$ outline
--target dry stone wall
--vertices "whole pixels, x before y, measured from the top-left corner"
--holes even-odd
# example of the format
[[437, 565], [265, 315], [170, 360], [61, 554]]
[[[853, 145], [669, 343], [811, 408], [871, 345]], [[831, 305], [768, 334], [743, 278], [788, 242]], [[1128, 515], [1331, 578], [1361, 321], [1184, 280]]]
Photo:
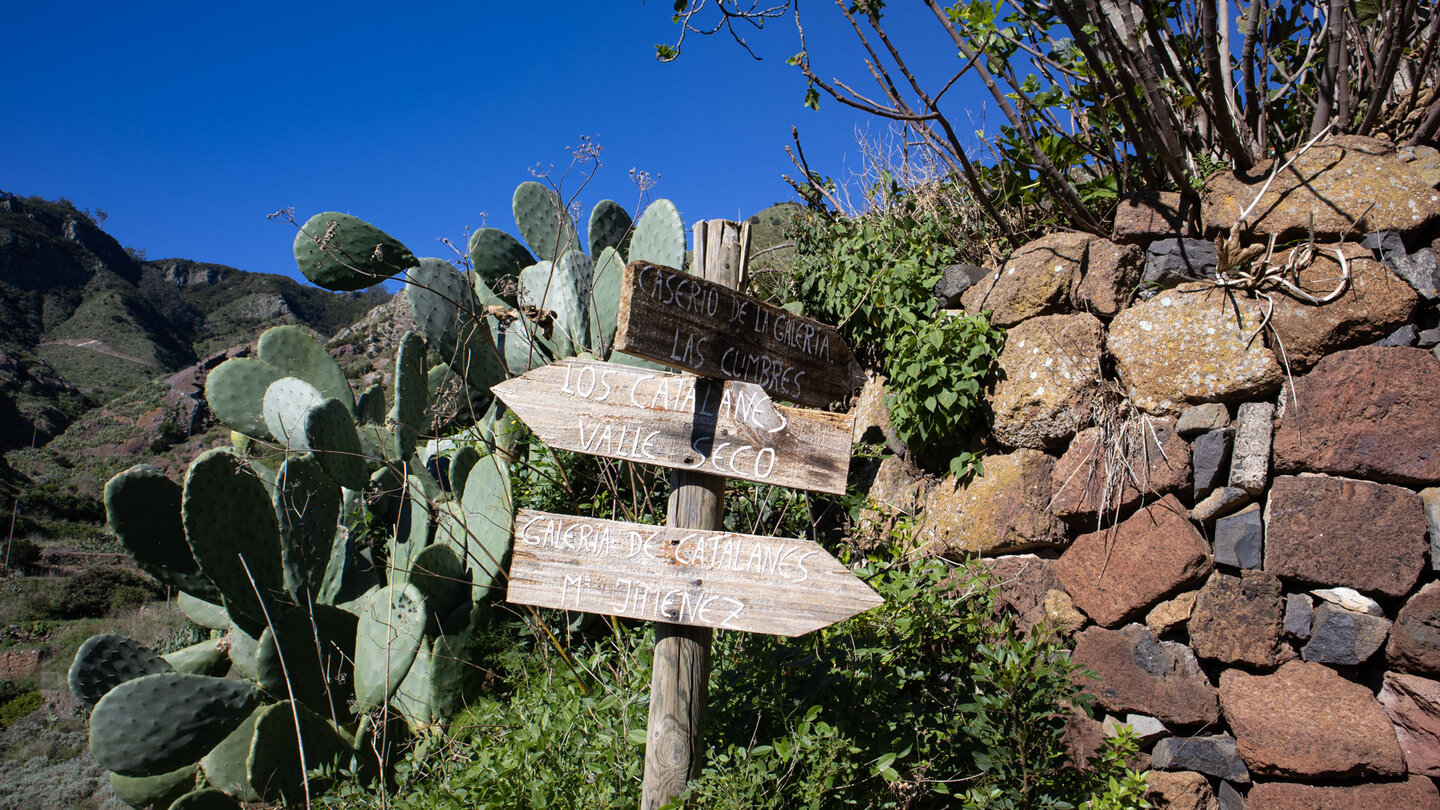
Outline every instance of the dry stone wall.
[[[1093, 750], [1094, 741], [1123, 723], [1141, 735], [1156, 806], [1204, 808], [1440, 808], [1440, 601], [1440, 313], [1440, 270], [1440, 153], [1424, 147], [1401, 150], [1380, 141], [1343, 137], [1317, 145], [1282, 173], [1255, 203], [1270, 167], [1212, 177], [1204, 189], [1197, 226], [1177, 195], [1142, 194], [1120, 203], [1111, 239], [1071, 233], [1049, 235], [1021, 248], [997, 271], [955, 273], [945, 293], [969, 310], [990, 309], [1009, 331], [993, 400], [993, 436], [983, 478], [926, 482], [896, 459], [884, 462], [872, 494], [877, 507], [912, 511], [926, 553], [988, 558], [1021, 625], [1071, 636], [1076, 660], [1098, 673], [1096, 720], [1075, 716], [1073, 750]], [[1214, 238], [1228, 237], [1247, 206], [1252, 212], [1234, 235], [1247, 244], [1308, 237], [1235, 268]]]

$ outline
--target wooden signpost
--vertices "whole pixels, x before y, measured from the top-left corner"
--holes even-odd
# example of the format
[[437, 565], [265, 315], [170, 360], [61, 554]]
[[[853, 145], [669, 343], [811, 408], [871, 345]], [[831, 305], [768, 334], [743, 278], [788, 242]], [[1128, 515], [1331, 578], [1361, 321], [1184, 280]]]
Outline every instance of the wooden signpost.
[[759, 385], [776, 398], [822, 408], [849, 395], [864, 382], [864, 374], [836, 328], [777, 307], [697, 276], [645, 262], [632, 262], [624, 270], [615, 349], [704, 377], [744, 381]]
[[514, 603], [711, 628], [796, 636], [824, 627], [881, 604], [880, 597], [823, 548], [809, 540], [670, 528], [522, 510], [517, 516], [508, 597]]
[[673, 468], [666, 528], [524, 510], [517, 515], [507, 600], [516, 603], [621, 616], [657, 622], [641, 810], [655, 810], [682, 792], [701, 762], [712, 628], [790, 635], [807, 633], [882, 604], [872, 589], [812, 541], [724, 532], [722, 519], [726, 477], [835, 493], [844, 492], [852, 442], [849, 417], [774, 405], [767, 394], [809, 405], [827, 405], [858, 388], [859, 368], [834, 329], [735, 293], [748, 240], [748, 227], [718, 220], [695, 225], [695, 276], [641, 262], [626, 268], [616, 348], [724, 382], [595, 361], [568, 360], [537, 369], [491, 389], [544, 441], [552, 447]]
[[753, 384], [704, 380], [689, 376], [597, 361], [571, 359], [541, 367], [491, 389], [543, 442], [555, 448], [802, 489], [840, 494], [845, 490], [852, 436], [851, 420], [843, 415], [773, 405], [767, 395]]

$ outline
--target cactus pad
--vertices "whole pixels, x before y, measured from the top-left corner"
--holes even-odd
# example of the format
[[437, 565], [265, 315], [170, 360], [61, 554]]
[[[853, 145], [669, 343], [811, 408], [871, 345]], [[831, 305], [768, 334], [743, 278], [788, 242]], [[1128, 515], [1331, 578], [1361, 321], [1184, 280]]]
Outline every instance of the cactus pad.
[[391, 697], [413, 662], [426, 622], [426, 612], [423, 595], [412, 585], [392, 585], [381, 589], [373, 595], [370, 606], [360, 614], [356, 637], [355, 662], [355, 694], [362, 707], [380, 706]]
[[555, 191], [546, 185], [533, 181], [527, 181], [516, 188], [512, 202], [512, 211], [522, 236], [536, 257], [543, 261], [552, 261], [567, 252], [580, 248], [573, 221], [569, 212]]
[[300, 605], [308, 603], [319, 590], [332, 549], [334, 535], [339, 522], [341, 502], [341, 489], [324, 471], [314, 452], [288, 456], [277, 474], [273, 502], [280, 532], [282, 561], [286, 589]]
[[153, 466], [137, 465], [111, 478], [106, 485], [104, 495], [108, 525], [141, 569], [163, 583], [202, 598], [218, 602], [221, 596], [213, 583], [201, 573], [186, 541], [180, 514], [182, 489]]
[[[306, 784], [304, 772], [337, 762], [343, 754], [349, 753], [350, 746], [326, 721], [304, 706], [285, 701], [262, 709], [256, 720], [255, 731], [246, 762], [247, 778], [264, 800], [273, 801], [282, 800], [293, 806], [304, 805]], [[311, 780], [310, 785], [312, 796], [324, 791], [323, 786]], [[300, 734], [297, 740], [297, 724]]]
[[627, 252], [633, 228], [633, 221], [631, 217], [620, 204], [612, 200], [606, 199], [599, 202], [592, 209], [587, 230], [588, 254], [592, 259], [598, 260], [604, 249], [611, 248], [623, 255]]
[[348, 704], [353, 688], [353, 662], [358, 617], [339, 608], [315, 603], [310, 610], [292, 609], [281, 613], [263, 633], [257, 645], [256, 664], [259, 683], [271, 696], [283, 699], [293, 698], [325, 717], [344, 723], [350, 720]]
[[480, 454], [472, 445], [461, 445], [451, 457], [448, 470], [449, 488], [452, 493], [463, 493], [465, 480], [474, 464], [479, 460]]
[[198, 765], [190, 764], [170, 772], [147, 777], [128, 777], [113, 773], [109, 775], [111, 785], [117, 797], [132, 807], [144, 810], [167, 810], [178, 798], [195, 789], [199, 769]]
[[589, 348], [596, 357], [603, 359], [608, 357], [617, 328], [624, 264], [619, 252], [608, 246], [603, 249], [594, 266], [591, 283], [590, 306], [587, 316], [589, 331]]
[[[220, 630], [226, 630], [230, 625], [230, 618], [224, 607], [220, 604], [196, 597], [182, 590], [177, 596], [177, 606], [186, 617], [196, 624], [209, 629]], [[216, 600], [221, 601], [217, 595]]]
[[197, 562], [222, 593], [232, 620], [256, 635], [264, 618], [259, 596], [270, 597], [284, 591], [279, 532], [271, 498], [264, 484], [230, 448], [218, 448], [202, 454], [188, 469], [183, 493], [182, 511], [186, 537]]
[[104, 767], [126, 776], [150, 776], [166, 773], [195, 762], [241, 724], [259, 701], [259, 692], [253, 685], [237, 680], [173, 673], [150, 674], [126, 682], [109, 691], [97, 704], [90, 718], [90, 746], [95, 759]]
[[306, 278], [320, 287], [333, 291], [352, 291], [368, 288], [416, 264], [415, 256], [400, 242], [374, 226], [353, 216], [335, 212], [323, 212], [312, 217], [301, 227], [294, 240], [293, 251], [297, 265]]
[[339, 399], [353, 416], [356, 408], [354, 395], [342, 370], [329, 354], [309, 333], [297, 326], [282, 325], [268, 329], [260, 336], [257, 346], [257, 357], [280, 370], [284, 375], [303, 379], [319, 390], [324, 397]]
[[677, 209], [669, 200], [661, 199], [653, 202], [645, 211], [636, 225], [630, 246], [629, 261], [645, 261], [678, 270], [684, 269], [685, 246], [686, 242], [683, 222]]
[[423, 594], [428, 609], [442, 619], [462, 604], [469, 605], [470, 577], [464, 565], [449, 544], [437, 543], [422, 548], [412, 559], [407, 580]]
[[585, 302], [587, 298], [591, 267], [589, 259], [577, 251], [564, 254], [558, 263], [543, 261], [520, 272], [520, 300], [521, 308], [533, 307], [550, 316], [550, 338], [559, 356], [573, 356], [586, 342]]
[[369, 470], [353, 420], [339, 401], [331, 398], [307, 410], [303, 424], [304, 444], [314, 451], [325, 474], [341, 486], [353, 490], [363, 489], [369, 479]]
[[473, 569], [475, 601], [483, 601], [502, 574], [511, 548], [514, 511], [510, 495], [510, 483], [507, 465], [500, 456], [492, 454], [481, 458], [473, 467], [467, 479], [461, 500], [467, 533], [467, 564]]
[[266, 390], [262, 400], [262, 414], [269, 434], [289, 450], [303, 452], [311, 448], [304, 444], [304, 418], [310, 409], [325, 399], [318, 389], [306, 381], [296, 377], [284, 377], [272, 383]]
[[208, 788], [185, 794], [170, 805], [169, 810], [241, 810], [241, 805], [239, 801], [223, 792], [215, 789]]
[[419, 433], [428, 431], [429, 394], [426, 388], [425, 347], [420, 335], [408, 331], [402, 338], [396, 354], [395, 364], [393, 405], [388, 414], [387, 419], [393, 432], [393, 447], [387, 449], [392, 459], [407, 460], [414, 453], [416, 438]]
[[469, 257], [476, 273], [485, 283], [495, 286], [506, 277], [514, 277], [525, 267], [535, 263], [536, 259], [521, 243], [508, 233], [494, 228], [482, 228], [471, 235], [468, 246]]
[[83, 643], [77, 651], [68, 675], [70, 689], [77, 699], [88, 708], [93, 708], [104, 695], [121, 684], [146, 675], [174, 672], [174, 668], [149, 648], [127, 637], [111, 634], [94, 635]]
[[269, 364], [254, 358], [231, 358], [212, 370], [206, 378], [205, 395], [208, 405], [222, 423], [243, 434], [262, 439], [273, 438], [264, 421], [262, 408], [265, 392], [270, 385], [286, 375]]
[[383, 386], [379, 383], [375, 383], [365, 390], [357, 400], [356, 409], [357, 424], [379, 425], [383, 424], [386, 414], [386, 404]]
[[238, 727], [200, 760], [208, 783], [243, 802], [259, 802], [261, 798], [251, 785], [247, 776], [246, 762], [254, 736], [255, 724], [259, 716], [269, 706], [260, 706]]
[[419, 330], [430, 347], [474, 388], [482, 391], [506, 377], [499, 354], [483, 324], [486, 320], [478, 310], [478, 303], [471, 283], [447, 262], [437, 259], [424, 259], [418, 268], [409, 274], [410, 283], [406, 286], [406, 298]]
[[206, 640], [166, 654], [162, 658], [173, 667], [175, 671], [185, 674], [212, 675], [223, 675], [232, 663], [227, 654], [222, 651], [217, 640]]

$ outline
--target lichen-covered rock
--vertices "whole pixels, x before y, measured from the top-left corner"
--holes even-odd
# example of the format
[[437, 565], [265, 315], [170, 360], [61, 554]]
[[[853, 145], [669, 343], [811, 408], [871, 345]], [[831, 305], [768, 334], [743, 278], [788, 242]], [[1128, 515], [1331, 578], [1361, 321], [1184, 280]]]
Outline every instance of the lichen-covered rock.
[[[1277, 290], [1271, 296], [1275, 307], [1269, 324], [1278, 337], [1292, 373], [1303, 373], [1311, 368], [1324, 356], [1340, 350], [1368, 344], [1408, 324], [1420, 299], [1413, 288], [1389, 269], [1372, 258], [1369, 251], [1354, 243], [1342, 245], [1317, 246], [1313, 257], [1291, 281], [1318, 299], [1333, 292], [1342, 276], [1337, 250], [1346, 257], [1350, 278], [1344, 292], [1334, 301], [1318, 307]], [[1285, 263], [1292, 254], [1306, 250], [1298, 247], [1273, 259], [1278, 263]]]
[[1191, 617], [1197, 600], [1198, 591], [1187, 591], [1157, 605], [1147, 613], [1144, 622], [1147, 628], [1157, 637], [1163, 636], [1178, 627], [1187, 624]]
[[1042, 449], [1055, 446], [1069, 439], [1089, 422], [1094, 397], [1100, 382], [1100, 361], [1104, 340], [1104, 327], [1094, 316], [1087, 314], [1036, 316], [1009, 329], [1005, 346], [998, 360], [1002, 375], [989, 400], [994, 413], [993, 432], [996, 439], [1009, 446]]
[[1253, 675], [1233, 668], [1220, 675], [1220, 704], [1236, 738], [1240, 752], [1253, 775], [1295, 779], [1391, 776], [1404, 774], [1404, 763], [1391, 721], [1366, 687], [1348, 680], [1324, 665], [1292, 660], [1270, 675]]
[[1052, 508], [1060, 517], [1085, 516], [1111, 518], [1130, 509], [1141, 501], [1180, 489], [1190, 479], [1190, 445], [1174, 431], [1172, 420], [1144, 417], [1126, 425], [1118, 435], [1105, 436], [1102, 427], [1092, 427], [1080, 432], [1056, 464], [1053, 476], [1054, 499]]
[[1260, 397], [1277, 390], [1283, 374], [1274, 354], [1261, 339], [1250, 340], [1264, 319], [1260, 304], [1198, 284], [1187, 284], [1135, 305], [1116, 316], [1110, 326], [1107, 347], [1132, 403], [1152, 413], [1177, 413], [1192, 404]]
[[1055, 573], [1078, 607], [1099, 624], [1110, 628], [1141, 616], [1160, 600], [1202, 581], [1213, 570], [1208, 545], [1188, 519], [1187, 512], [1174, 495], [1168, 495], [1108, 530], [1080, 535], [1055, 563]]
[[1362, 347], [1328, 355], [1308, 373], [1295, 379], [1293, 396], [1276, 425], [1272, 452], [1276, 472], [1315, 471], [1418, 486], [1440, 483], [1440, 420], [1435, 419], [1435, 403], [1440, 401], [1440, 365], [1428, 350], [1403, 347], [1388, 348]]
[[1193, 727], [1216, 723], [1220, 714], [1217, 693], [1189, 648], [1176, 642], [1159, 641], [1142, 625], [1131, 624], [1118, 631], [1093, 626], [1076, 634], [1072, 661], [1091, 670], [1100, 677], [1099, 682], [1087, 679], [1077, 681], [1084, 690], [1094, 695], [1096, 705], [1112, 712], [1134, 712], [1155, 717], [1168, 726]]
[[1359, 136], [1339, 136], [1316, 145], [1297, 157], [1289, 167], [1279, 172], [1264, 194], [1259, 194], [1271, 172], [1272, 161], [1262, 161], [1243, 176], [1233, 172], [1219, 172], [1207, 179], [1202, 193], [1201, 220], [1207, 232], [1227, 231], [1259, 196], [1246, 223], [1257, 237], [1276, 233], [1281, 240], [1304, 237], [1312, 230], [1318, 240], [1337, 240], [1346, 234], [1361, 234], [1382, 229], [1409, 233], [1423, 230], [1440, 217], [1440, 193], [1397, 156], [1393, 144]]
[[1267, 402], [1245, 402], [1238, 407], [1235, 425], [1235, 434], [1228, 486], [1242, 489], [1251, 495], [1259, 495], [1267, 485], [1272, 442], [1274, 405]]
[[938, 484], [928, 494], [918, 535], [928, 553], [961, 556], [976, 554], [990, 555], [1022, 552], [1039, 548], [1064, 546], [1066, 535], [1063, 525], [1050, 509], [1053, 458], [1037, 450], [1022, 449], [1010, 454], [986, 457], [983, 474], [961, 487], [952, 475]]
[[1080, 281], [1089, 235], [1074, 233], [1053, 233], [1019, 247], [995, 275], [981, 281], [964, 292], [962, 299], [966, 311], [977, 312], [986, 309], [992, 310], [990, 321], [993, 325], [1009, 328], [1026, 319], [1040, 315], [1060, 312], [1068, 308], [1072, 293]]
[[1083, 276], [1075, 292], [1076, 307], [1108, 320], [1120, 312], [1134, 295], [1143, 268], [1144, 254], [1138, 246], [1118, 244], [1102, 238], [1095, 238], [1088, 245]]
[[1418, 496], [1406, 488], [1366, 481], [1317, 475], [1276, 477], [1270, 490], [1265, 523], [1265, 570], [1274, 575], [1312, 585], [1352, 587], [1358, 591], [1396, 597], [1405, 595], [1419, 578], [1429, 546], [1426, 536], [1427, 525]]
[[1191, 645], [1198, 656], [1231, 665], [1241, 664], [1264, 669], [1272, 668], [1280, 662], [1281, 643], [1284, 620], [1284, 603], [1281, 583], [1275, 576], [1259, 571], [1245, 571], [1242, 578], [1214, 572], [1198, 593], [1189, 625]]

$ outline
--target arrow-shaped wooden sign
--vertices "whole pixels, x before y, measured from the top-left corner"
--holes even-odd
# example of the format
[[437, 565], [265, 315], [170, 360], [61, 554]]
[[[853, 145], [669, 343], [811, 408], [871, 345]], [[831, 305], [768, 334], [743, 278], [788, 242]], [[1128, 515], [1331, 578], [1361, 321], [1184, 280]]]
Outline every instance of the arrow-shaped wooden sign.
[[507, 599], [513, 603], [712, 628], [795, 636], [833, 624], [884, 602], [877, 593], [819, 545], [809, 540], [653, 526], [522, 510], [517, 515]]
[[760, 388], [752, 384], [706, 380], [690, 376], [596, 361], [570, 359], [541, 367], [490, 389], [547, 445], [566, 450], [801, 489], [844, 494], [851, 450], [852, 427], [849, 416], [774, 405]]
[[701, 376], [755, 383], [776, 398], [821, 408], [848, 396], [864, 382], [864, 374], [836, 328], [766, 303], [697, 276], [645, 262], [633, 262], [624, 269], [615, 349]]

